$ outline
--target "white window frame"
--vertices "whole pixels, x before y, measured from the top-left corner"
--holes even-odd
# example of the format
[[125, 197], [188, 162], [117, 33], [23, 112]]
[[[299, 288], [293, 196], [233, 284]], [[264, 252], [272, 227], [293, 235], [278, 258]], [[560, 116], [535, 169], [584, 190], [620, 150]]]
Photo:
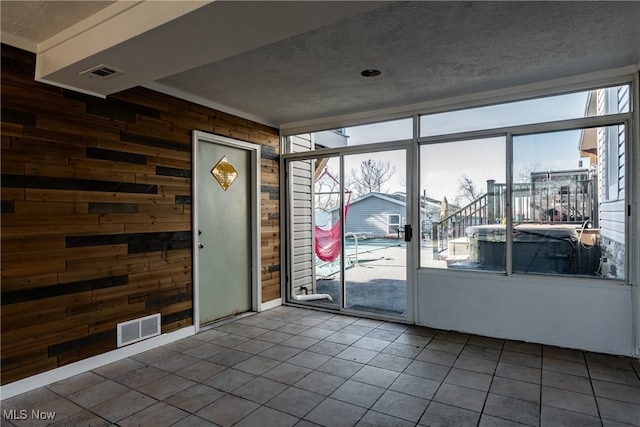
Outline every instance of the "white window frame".
[[[387, 234], [393, 234], [397, 233], [401, 226], [402, 216], [401, 214], [388, 214], [387, 217]], [[397, 217], [398, 220], [397, 223], [391, 221], [392, 217]], [[390, 230], [392, 226], [395, 226], [399, 229], [395, 231]]]

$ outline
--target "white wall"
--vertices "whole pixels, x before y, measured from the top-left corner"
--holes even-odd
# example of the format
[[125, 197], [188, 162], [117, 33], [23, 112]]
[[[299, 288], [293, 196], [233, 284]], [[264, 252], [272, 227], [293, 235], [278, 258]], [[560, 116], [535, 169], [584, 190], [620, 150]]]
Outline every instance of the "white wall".
[[556, 277], [508, 277], [500, 275], [464, 272], [425, 270], [418, 272], [416, 323], [421, 325], [499, 338], [511, 339], [590, 351], [630, 356], [634, 354], [632, 291], [632, 286], [592, 280], [565, 279]]

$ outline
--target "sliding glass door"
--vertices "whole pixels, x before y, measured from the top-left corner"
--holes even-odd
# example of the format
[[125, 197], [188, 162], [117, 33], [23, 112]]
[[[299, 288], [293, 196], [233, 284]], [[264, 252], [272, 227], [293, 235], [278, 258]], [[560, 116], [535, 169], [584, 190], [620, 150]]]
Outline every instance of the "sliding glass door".
[[345, 169], [350, 172], [345, 181], [345, 191], [350, 192], [352, 198], [345, 219], [344, 239], [345, 249], [345, 270], [344, 281], [345, 295], [344, 308], [406, 317], [407, 305], [407, 237], [409, 220], [407, 215], [406, 166], [406, 149], [349, 155], [344, 156]]
[[407, 318], [407, 252], [411, 242], [410, 199], [407, 195], [407, 150], [403, 148], [394, 150], [357, 152], [332, 156], [295, 159], [286, 161], [289, 214], [289, 238], [288, 258], [292, 261], [289, 265], [289, 301], [346, 311], [356, 311], [403, 318]]

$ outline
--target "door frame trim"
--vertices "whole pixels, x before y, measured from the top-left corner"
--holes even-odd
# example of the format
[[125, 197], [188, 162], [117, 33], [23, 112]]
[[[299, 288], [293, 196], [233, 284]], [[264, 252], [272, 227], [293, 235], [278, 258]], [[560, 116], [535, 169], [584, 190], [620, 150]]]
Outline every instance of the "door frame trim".
[[261, 311], [261, 264], [260, 247], [261, 243], [260, 234], [260, 197], [261, 193], [260, 160], [261, 147], [259, 145], [235, 139], [200, 131], [193, 131], [192, 140], [192, 234], [193, 241], [192, 246], [193, 270], [192, 274], [193, 282], [193, 322], [197, 333], [200, 329], [200, 310], [199, 306], [200, 295], [198, 236], [197, 232], [199, 228], [198, 203], [198, 184], [197, 180], [198, 164], [197, 152], [199, 143], [211, 143], [249, 151], [252, 172], [253, 176], [250, 185], [250, 196], [253, 205], [251, 209], [251, 255], [252, 259], [251, 288], [251, 311]]

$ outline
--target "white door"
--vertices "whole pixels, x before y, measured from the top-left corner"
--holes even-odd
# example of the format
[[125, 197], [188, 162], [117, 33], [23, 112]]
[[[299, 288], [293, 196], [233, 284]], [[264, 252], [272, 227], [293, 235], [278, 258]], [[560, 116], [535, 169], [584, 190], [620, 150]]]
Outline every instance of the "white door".
[[258, 266], [256, 244], [258, 238], [257, 217], [257, 147], [227, 138], [197, 133], [195, 140], [194, 158], [195, 170], [194, 209], [195, 251], [194, 258], [196, 299], [197, 303], [197, 325], [202, 326], [218, 320], [255, 309], [257, 293], [257, 272]]

